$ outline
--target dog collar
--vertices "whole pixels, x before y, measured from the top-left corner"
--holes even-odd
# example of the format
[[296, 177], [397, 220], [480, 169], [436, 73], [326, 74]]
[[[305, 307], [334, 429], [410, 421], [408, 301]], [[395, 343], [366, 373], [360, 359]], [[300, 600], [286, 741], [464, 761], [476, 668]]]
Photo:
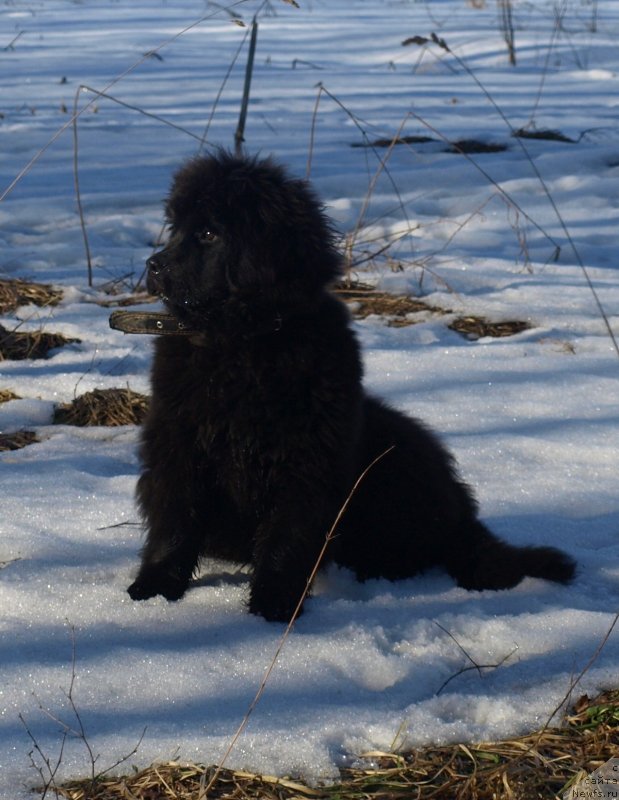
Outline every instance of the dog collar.
[[[121, 310], [115, 310], [109, 317], [110, 328], [132, 334], [169, 335], [195, 336], [204, 333], [198, 330], [188, 327], [171, 314], [155, 312], [137, 312]], [[277, 313], [269, 330], [275, 332], [280, 331], [283, 325], [283, 319], [281, 314]]]
[[189, 336], [198, 334], [201, 332], [190, 328], [170, 314], [154, 312], [138, 312], [118, 310], [111, 313], [109, 320], [109, 325], [113, 329], [132, 334], [169, 335], [180, 335]]

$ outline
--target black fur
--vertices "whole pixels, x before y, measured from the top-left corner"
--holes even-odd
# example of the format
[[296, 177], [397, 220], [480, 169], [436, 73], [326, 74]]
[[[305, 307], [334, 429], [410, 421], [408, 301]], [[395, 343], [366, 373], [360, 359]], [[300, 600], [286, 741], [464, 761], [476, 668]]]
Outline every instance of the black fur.
[[498, 539], [478, 520], [476, 505], [468, 488], [458, 478], [450, 455], [426, 427], [364, 394], [359, 348], [345, 308], [326, 288], [338, 275], [340, 264], [331, 230], [312, 191], [304, 182], [293, 180], [271, 161], [221, 155], [191, 161], [177, 173], [166, 208], [171, 230], [168, 246], [149, 260], [149, 288], [161, 296], [172, 313], [201, 334], [191, 337], [159, 337], [152, 374], [152, 403], [142, 436], [143, 471], [136, 490], [148, 533], [138, 577], [128, 590], [134, 600], [161, 594], [171, 600], [182, 597], [202, 555], [252, 564], [249, 610], [272, 620], [288, 620], [301, 596], [325, 538], [357, 477], [376, 457], [394, 445], [360, 484], [327, 552], [327, 558], [352, 569], [361, 580], [372, 577], [405, 578], [434, 565], [442, 565], [458, 584], [469, 589], [504, 589], [516, 585], [526, 574], [566, 583], [574, 576], [574, 562], [559, 550], [544, 547], [516, 548]]

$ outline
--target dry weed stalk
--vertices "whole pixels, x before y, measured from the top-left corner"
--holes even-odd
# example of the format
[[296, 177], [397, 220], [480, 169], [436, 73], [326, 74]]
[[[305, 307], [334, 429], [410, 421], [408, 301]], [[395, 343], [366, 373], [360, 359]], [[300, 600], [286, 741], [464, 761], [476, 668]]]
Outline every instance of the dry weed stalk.
[[[596, 305], [616, 354], [619, 358], [619, 344], [594, 283], [563, 217], [545, 180], [523, 141], [523, 137], [518, 135], [515, 139], [529, 164], [543, 191], [570, 247]], [[472, 79], [479, 88], [503, 121], [509, 131], [513, 133], [513, 128], [506, 115], [466, 61], [452, 51], [444, 39], [432, 33], [429, 39], [424, 37], [415, 36], [404, 41], [402, 45], [425, 43], [432, 42], [442, 50], [451, 55], [460, 66]], [[550, 240], [555, 241], [528, 215], [502, 189], [469, 155], [464, 152], [462, 154], [470, 160], [476, 168], [490, 180], [497, 188], [525, 217], [529, 221]], [[443, 138], [442, 134], [419, 116], [411, 112], [412, 115], [428, 128]], [[560, 246], [555, 243], [556, 248], [554, 260], [558, 260], [560, 253]]]
[[[218, 15], [224, 10], [229, 11], [248, 2], [248, 0], [234, 0], [233, 2], [229, 2], [225, 9], [217, 7], [211, 12], [204, 14], [145, 53], [128, 67], [114, 78], [84, 106], [74, 115], [79, 117], [92, 107], [100, 95], [109, 92], [112, 88], [137, 69], [141, 65], [187, 33], [200, 25], [204, 22]], [[35, 165], [40, 159], [65, 132], [74, 124], [75, 118], [72, 114], [70, 119], [56, 130], [50, 138], [31, 158], [19, 171], [13, 179], [0, 194], [0, 203], [4, 200], [21, 180]], [[282, 0], [286, 2], [295, 5], [294, 0]]]
[[482, 670], [487, 669], [496, 669], [503, 665], [518, 649], [518, 646], [515, 647], [496, 663], [488, 664], [481, 664], [477, 663], [456, 638], [452, 633], [438, 622], [435, 619], [433, 623], [449, 636], [470, 663], [470, 666], [464, 667], [459, 670], [444, 681], [436, 692], [436, 696], [440, 695], [442, 692], [451, 681], [468, 671], [476, 670], [480, 678], [482, 675]]
[[342, 770], [338, 783], [327, 786], [310, 786], [295, 780], [221, 768], [205, 796], [205, 776], [213, 775], [214, 768], [176, 763], [159, 764], [123, 777], [104, 776], [93, 782], [89, 780], [73, 781], [54, 788], [58, 796], [70, 800], [212, 800], [216, 798], [232, 800], [381, 800], [553, 800], [562, 796], [565, 791], [617, 753], [619, 745], [619, 692], [605, 692], [595, 698], [580, 697], [563, 728], [545, 729], [539, 733], [499, 742], [424, 747], [402, 754], [377, 751], [361, 754], [359, 767]]
[[348, 275], [352, 269], [362, 263], [373, 259], [388, 250], [392, 242], [380, 246], [379, 250], [364, 256], [358, 260], [353, 259], [354, 249], [358, 246], [359, 234], [366, 219], [368, 209], [379, 177], [384, 172], [390, 183], [397, 200], [398, 207], [406, 224], [406, 229], [394, 235], [396, 241], [404, 238], [417, 228], [411, 223], [406, 210], [406, 205], [403, 200], [397, 184], [387, 164], [395, 146], [400, 139], [400, 135], [411, 115], [409, 111], [405, 114], [395, 135], [390, 138], [387, 153], [382, 156], [379, 150], [370, 140], [363, 126], [363, 121], [323, 84], [319, 83], [310, 126], [310, 136], [306, 166], [306, 179], [310, 178], [316, 132], [316, 123], [322, 95], [326, 96], [346, 114], [361, 134], [365, 147], [372, 152], [377, 162], [377, 166], [372, 173], [368, 162], [369, 181], [367, 190], [353, 231], [347, 235], [344, 248], [345, 270]]
[[204, 800], [208, 797], [208, 793], [218, 778], [238, 740], [248, 724], [250, 717], [260, 700], [285, 644], [301, 611], [304, 602], [309, 594], [314, 580], [322, 564], [327, 549], [335, 534], [340, 522], [359, 486], [371, 469], [389, 453], [393, 450], [395, 446], [391, 446], [374, 459], [363, 471], [355, 482], [326, 536], [313, 568], [307, 580], [306, 586], [289, 621], [277, 647], [272, 660], [266, 670], [257, 692], [223, 756], [210, 779], [198, 796], [198, 800]]
[[63, 762], [65, 750], [70, 740], [78, 741], [86, 752], [90, 775], [83, 783], [79, 796], [83, 798], [91, 796], [98, 780], [128, 761], [137, 753], [145, 734], [145, 729], [134, 748], [128, 753], [103, 770], [97, 770], [99, 755], [95, 753], [89, 741], [75, 697], [75, 689], [77, 676], [76, 667], [76, 642], [74, 625], [70, 625], [71, 645], [71, 672], [68, 690], [64, 693], [69, 706], [70, 722], [62, 719], [55, 713], [44, 707], [37, 697], [38, 709], [42, 714], [58, 726], [60, 733], [60, 743], [57, 756], [53, 757], [46, 753], [21, 712], [18, 716], [34, 748], [29, 753], [31, 765], [39, 775], [43, 783], [38, 789], [41, 793], [42, 800], [52, 793], [57, 797], [67, 796], [57, 784], [56, 779]]

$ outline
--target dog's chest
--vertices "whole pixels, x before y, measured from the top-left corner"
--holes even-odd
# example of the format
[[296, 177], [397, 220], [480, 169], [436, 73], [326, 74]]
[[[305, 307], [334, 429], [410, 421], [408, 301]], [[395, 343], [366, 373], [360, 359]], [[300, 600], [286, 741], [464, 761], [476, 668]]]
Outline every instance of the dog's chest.
[[236, 449], [241, 442], [244, 449], [259, 441], [263, 444], [265, 438], [273, 442], [284, 421], [311, 413], [312, 397], [321, 379], [320, 374], [310, 362], [310, 355], [300, 350], [287, 349], [265, 342], [239, 343], [238, 347], [194, 347], [179, 358], [178, 352], [167, 365], [167, 370], [174, 375], [174, 400], [178, 415], [184, 418], [185, 423], [199, 432], [199, 438], [204, 442], [225, 441], [227, 446]]

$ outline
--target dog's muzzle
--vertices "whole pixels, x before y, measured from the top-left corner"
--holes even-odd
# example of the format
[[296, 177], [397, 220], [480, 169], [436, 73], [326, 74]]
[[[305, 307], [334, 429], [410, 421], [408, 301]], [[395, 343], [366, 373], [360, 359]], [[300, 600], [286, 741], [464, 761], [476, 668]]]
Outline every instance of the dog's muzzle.
[[146, 262], [147, 272], [146, 284], [148, 291], [152, 294], [162, 296], [166, 294], [163, 275], [166, 269], [167, 265], [163, 251], [149, 257]]

